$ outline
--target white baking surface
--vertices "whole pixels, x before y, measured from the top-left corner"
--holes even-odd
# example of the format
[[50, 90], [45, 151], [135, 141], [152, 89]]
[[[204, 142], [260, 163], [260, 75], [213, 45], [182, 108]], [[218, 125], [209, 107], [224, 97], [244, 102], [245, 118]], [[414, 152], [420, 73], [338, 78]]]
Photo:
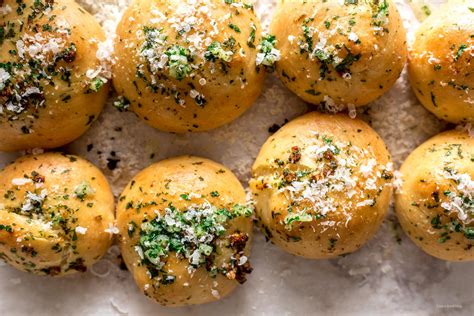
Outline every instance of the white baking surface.
[[[111, 248], [108, 255], [86, 273], [59, 279], [29, 275], [15, 270], [0, 262], [0, 315], [194, 315], [302, 315], [331, 314], [398, 315], [402, 314], [425, 315], [474, 315], [474, 263], [447, 263], [430, 257], [417, 248], [400, 230], [392, 211], [381, 229], [369, 243], [356, 253], [333, 260], [313, 261], [292, 256], [265, 242], [263, 235], [257, 232], [252, 251], [251, 261], [255, 269], [247, 282], [226, 299], [208, 305], [174, 309], [164, 308], [144, 297], [137, 289], [129, 273], [119, 269], [116, 258], [119, 253], [117, 246]], [[96, 164], [107, 174], [117, 196], [128, 181], [140, 170], [155, 161], [181, 154], [191, 154], [211, 158], [231, 168], [246, 185], [252, 163], [264, 141], [270, 136], [268, 128], [275, 123], [280, 124], [307, 111], [307, 106], [283, 87], [275, 77], [270, 75], [267, 79], [264, 93], [252, 109], [232, 124], [208, 133], [177, 136], [159, 132], [147, 126], [131, 113], [119, 113], [109, 104], [100, 118], [85, 136], [65, 148], [66, 151], [84, 156]], [[445, 129], [446, 125], [427, 113], [414, 97], [404, 74], [390, 92], [358, 114], [376, 129], [387, 143], [398, 166], [415, 147], [428, 138]], [[116, 21], [129, 0], [80, 0], [98, 18], [107, 30], [114, 29]], [[402, 0], [396, 2], [402, 14], [411, 39], [418, 24], [410, 6]], [[273, 12], [275, 0], [259, 0], [256, 9], [267, 26]], [[106, 158], [112, 158], [112, 150], [119, 159], [117, 170], [109, 171]], [[0, 166], [11, 161], [17, 154], [0, 154]], [[86, 147], [93, 143], [93, 148], [89, 153]]]

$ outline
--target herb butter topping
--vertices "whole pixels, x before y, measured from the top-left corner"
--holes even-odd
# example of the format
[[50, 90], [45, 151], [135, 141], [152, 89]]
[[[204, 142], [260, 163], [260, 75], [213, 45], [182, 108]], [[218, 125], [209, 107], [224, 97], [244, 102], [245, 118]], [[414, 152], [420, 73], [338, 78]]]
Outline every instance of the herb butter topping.
[[[323, 226], [348, 225], [356, 209], [362, 207], [374, 207], [385, 185], [389, 185], [393, 176], [391, 163], [384, 165], [378, 163], [370, 147], [362, 149], [349, 142], [336, 140], [333, 136], [314, 133], [314, 142], [304, 147], [294, 146], [288, 150], [289, 154], [287, 160], [277, 159], [272, 163], [276, 171], [270, 176], [257, 179], [262, 182], [262, 187], [275, 189], [277, 195], [283, 195], [288, 205], [286, 210], [273, 210], [272, 217], [280, 221], [288, 230], [292, 230], [295, 224], [317, 221]], [[326, 219], [332, 212], [344, 215], [345, 220], [336, 223]]]
[[413, 89], [422, 104], [439, 118], [446, 121], [458, 124], [473, 122], [474, 116], [474, 12], [469, 5], [469, 1], [460, 1], [453, 3], [449, 2], [433, 12], [421, 25], [416, 34], [414, 42], [410, 51], [410, 61], [409, 74]]
[[[249, 217], [253, 214], [250, 208], [240, 205], [234, 205], [229, 208], [218, 208], [209, 203], [209, 201], [199, 205], [193, 205], [183, 210], [178, 210], [171, 204], [162, 212], [156, 211], [156, 217], [151, 220], [145, 220], [139, 227], [140, 242], [134, 247], [139, 256], [142, 264], [147, 267], [149, 278], [155, 278], [160, 283], [156, 285], [173, 283], [176, 277], [173, 273], [165, 268], [166, 261], [173, 253], [178, 259], [189, 261], [188, 273], [192, 275], [197, 268], [204, 267], [213, 276], [221, 274], [232, 280], [236, 280], [242, 283], [246, 281], [245, 274], [251, 272], [250, 264], [244, 254], [244, 249], [248, 240], [248, 235], [239, 231], [231, 232], [227, 231], [230, 221], [239, 217]], [[218, 264], [216, 258], [223, 248], [230, 248], [232, 255], [226, 259], [222, 264]], [[137, 223], [131, 222], [128, 227], [128, 233], [130, 237], [134, 235], [138, 227]]]
[[[200, 89], [218, 76], [227, 76], [231, 67], [238, 67], [240, 72], [237, 78], [229, 76], [229, 84], [244, 89], [248, 83], [248, 69], [239, 65], [241, 59], [250, 57], [249, 52], [254, 51], [258, 54], [254, 70], [258, 72], [261, 67], [273, 69], [273, 65], [279, 58], [279, 51], [275, 49], [276, 40], [274, 36], [257, 34], [256, 23], [252, 5], [239, 1], [186, 0], [179, 3], [176, 7], [170, 7], [165, 11], [154, 7], [151, 11], [153, 18], [144, 24], [136, 34], [141, 43], [138, 47], [137, 54], [139, 61], [136, 70], [137, 79], [143, 81], [150, 91], [173, 97], [176, 103], [184, 107], [188, 105], [185, 96], [189, 96], [197, 106], [204, 107], [208, 101], [208, 97]], [[245, 25], [237, 18], [246, 11], [252, 12], [249, 24]], [[222, 9], [222, 4], [228, 13], [217, 18], [212, 11]], [[237, 40], [244, 33], [250, 34], [246, 42]], [[180, 85], [176, 83], [185, 80], [193, 84]]]
[[[18, 266], [25, 271], [41, 274], [55, 275], [67, 273], [71, 271], [83, 271], [87, 269], [86, 264], [90, 264], [89, 254], [81, 252], [79, 248], [84, 246], [85, 239], [90, 231], [87, 222], [88, 215], [80, 215], [97, 211], [91, 218], [93, 226], [107, 219], [101, 215], [106, 213], [101, 209], [95, 211], [94, 207], [98, 202], [96, 192], [92, 186], [98, 178], [92, 176], [79, 183], [57, 184], [51, 182], [59, 176], [70, 177], [73, 170], [63, 166], [57, 166], [49, 170], [39, 169], [26, 173], [20, 178], [13, 178], [10, 183], [5, 182], [1, 183], [0, 213], [2, 212], [2, 225], [0, 225], [0, 258]], [[72, 165], [78, 160], [72, 156], [66, 156]], [[97, 232], [93, 235], [101, 235], [108, 241], [108, 235], [103, 232]], [[88, 252], [97, 252], [88, 248]], [[3, 231], [9, 235], [1, 235]]]
[[[64, 8], [53, 0], [42, 0], [29, 1], [17, 0], [13, 9], [10, 5], [0, 6], [0, 49], [9, 51], [0, 62], [0, 116], [10, 121], [21, 120], [24, 113], [37, 119], [39, 109], [46, 107], [54, 101], [47, 97], [52, 95], [48, 90], [55, 90], [60, 102], [68, 103], [75, 95], [67, 92], [77, 88], [77, 81], [80, 80], [79, 89], [85, 94], [98, 92], [106, 82], [109, 75], [105, 71], [106, 66], [100, 65], [83, 73], [79, 72], [76, 64], [78, 49], [77, 37], [73, 36], [74, 29], [60, 13]], [[32, 133], [31, 128], [26, 126], [21, 129], [23, 133]], [[18, 18], [9, 17], [16, 13]], [[92, 41], [95, 39], [86, 39]]]
[[[457, 93], [465, 104], [470, 105], [474, 104], [474, 96], [472, 92], [474, 88], [469, 78], [473, 76], [473, 67], [471, 67], [474, 55], [474, 38], [472, 22], [474, 18], [474, 12], [465, 8], [464, 14], [460, 16], [448, 26], [444, 24], [440, 25], [434, 24], [431, 28], [446, 33], [442, 37], [456, 36], [454, 43], [454, 39], [446, 40], [444, 46], [433, 45], [429, 43], [437, 39], [430, 39], [428, 34], [420, 34], [418, 41], [425, 41], [425, 46], [426, 50], [418, 51], [416, 50], [411, 53], [418, 63], [422, 62], [430, 67], [434, 72], [433, 76], [434, 80], [427, 81], [427, 86], [429, 90], [432, 104], [436, 108], [440, 106], [438, 100], [438, 96], [435, 89], [440, 88], [448, 89], [452, 92]], [[452, 32], [452, 35], [448, 32]]]
[[[466, 239], [474, 239], [474, 228], [472, 224], [474, 221], [474, 182], [468, 174], [458, 172], [447, 166], [441, 173], [440, 171], [438, 177], [441, 181], [440, 183], [447, 181], [448, 186], [437, 186], [437, 190], [432, 193], [431, 198], [428, 202], [424, 201], [413, 202], [411, 206], [416, 207], [423, 205], [429, 209], [440, 207], [445, 211], [435, 216], [431, 220], [431, 224], [432, 228], [439, 233], [438, 243], [444, 243], [451, 239], [450, 233], [462, 233]], [[446, 189], [440, 190], [441, 187]]]
[[448, 199], [449, 201], [441, 203], [441, 207], [450, 212], [456, 213], [458, 218], [462, 223], [466, 225], [474, 222], [474, 182], [468, 174], [460, 174], [454, 171], [450, 170], [446, 172], [446, 179], [450, 179], [454, 183], [456, 190], [455, 192], [449, 191], [445, 191], [444, 194]]
[[[434, 157], [441, 160], [437, 166], [433, 166], [432, 170], [428, 170], [428, 173], [422, 175], [415, 178], [413, 185], [420, 188], [420, 194], [414, 194], [414, 198], [408, 201], [413, 211], [423, 212], [430, 222], [427, 229], [428, 233], [437, 236], [439, 244], [443, 244], [452, 239], [452, 234], [461, 234], [468, 240], [474, 240], [474, 181], [467, 168], [474, 160], [470, 155], [468, 145], [459, 140], [456, 142], [449, 142], [442, 145], [435, 143], [425, 149], [425, 155], [439, 155]], [[408, 190], [402, 183], [402, 188], [398, 194], [405, 195], [412, 197], [403, 191]], [[409, 182], [410, 177], [405, 171], [403, 175]], [[413, 236], [421, 242], [425, 238], [418, 236]], [[460, 166], [464, 166], [463, 171], [460, 170]]]
[[[320, 30], [312, 24], [316, 20], [312, 17], [305, 18], [302, 22], [301, 27], [301, 33], [295, 36], [291, 36], [290, 41], [298, 45], [300, 50], [301, 54], [308, 54], [309, 58], [320, 63], [320, 80], [334, 80], [333, 71], [334, 70], [345, 79], [351, 79], [351, 72], [350, 68], [352, 64], [360, 60], [362, 56], [359, 47], [362, 43], [358, 35], [352, 30], [356, 24], [356, 17], [357, 13], [347, 13], [352, 17], [349, 19], [342, 19], [338, 14], [324, 22], [324, 26]], [[388, 31], [384, 26], [388, 23], [389, 11], [389, 5], [387, 1], [367, 1], [371, 4], [373, 13], [371, 23], [375, 36], [382, 36]], [[354, 1], [345, 1], [345, 5], [348, 6], [347, 10], [352, 10], [351, 6], [355, 6], [359, 5], [359, 1]], [[331, 38], [342, 36], [343, 41], [335, 42]], [[346, 43], [346, 38], [349, 42], [353, 42], [354, 50]], [[361, 1], [360, 5], [366, 5], [366, 1]]]

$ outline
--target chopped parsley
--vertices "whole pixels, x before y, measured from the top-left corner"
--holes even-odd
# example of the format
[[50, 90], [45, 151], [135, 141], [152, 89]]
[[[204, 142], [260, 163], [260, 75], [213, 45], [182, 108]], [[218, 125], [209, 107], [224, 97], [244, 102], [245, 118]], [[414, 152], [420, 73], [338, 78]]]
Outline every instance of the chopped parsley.
[[254, 23], [251, 23], [251, 30], [250, 35], [247, 41], [247, 43], [250, 48], [255, 48], [255, 43], [257, 27], [256, 26]]
[[373, 8], [374, 13], [372, 16], [372, 24], [375, 26], [380, 27], [385, 24], [388, 20], [389, 12], [389, 4], [387, 0], [382, 0], [384, 1], [374, 1], [374, 10]]
[[90, 185], [87, 181], [82, 181], [75, 189], [74, 191], [75, 197], [82, 201], [83, 201], [89, 196], [95, 194], [95, 191]]
[[165, 52], [169, 59], [168, 63], [169, 71], [170, 76], [178, 80], [182, 80], [190, 75], [192, 69], [190, 64], [193, 60], [190, 50], [179, 45], [174, 45]]
[[274, 71], [275, 63], [280, 60], [280, 51], [275, 48], [277, 41], [275, 35], [267, 35], [261, 39], [261, 41], [258, 47], [259, 51], [256, 61], [257, 66], [263, 65], [270, 71]]
[[465, 44], [461, 44], [454, 58], [454, 62], [455, 61], [457, 62], [459, 59], [467, 49], [469, 47]]
[[190, 201], [191, 199], [189, 196], [189, 194], [181, 194], [180, 196], [183, 200]]
[[12, 226], [8, 225], [6, 225], [0, 224], [0, 231], [5, 231], [10, 233], [14, 231], [13, 230]]
[[123, 96], [119, 96], [113, 103], [113, 106], [121, 112], [124, 112], [128, 110], [131, 104], [129, 100]]
[[217, 60], [221, 60], [225, 62], [230, 62], [232, 59], [233, 55], [233, 51], [229, 50], [225, 50], [221, 44], [221, 43], [215, 41], [208, 46], [207, 50], [204, 55], [205, 59], [212, 62], [216, 62]]
[[296, 222], [300, 222], [298, 223], [305, 222], [309, 222], [313, 221], [313, 216], [309, 214], [303, 212], [301, 213], [291, 213], [287, 215], [284, 219], [285, 228], [288, 230], [291, 230], [292, 228], [292, 224]]
[[98, 92], [104, 85], [106, 83], [106, 79], [99, 77], [97, 77], [92, 80], [89, 86], [89, 90], [88, 91], [94, 92]]
[[230, 28], [236, 32], [239, 33], [241, 33], [241, 31], [239, 27], [236, 25], [231, 23], [227, 25], [230, 27], [228, 28]]

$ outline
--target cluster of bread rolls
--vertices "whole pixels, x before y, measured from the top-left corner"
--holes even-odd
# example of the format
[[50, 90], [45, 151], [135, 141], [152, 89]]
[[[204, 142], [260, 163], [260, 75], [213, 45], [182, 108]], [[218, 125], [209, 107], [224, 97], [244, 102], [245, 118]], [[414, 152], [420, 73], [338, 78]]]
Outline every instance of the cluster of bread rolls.
[[[244, 283], [252, 269], [249, 258], [253, 218], [270, 241], [291, 254], [314, 259], [331, 258], [357, 251], [377, 232], [390, 206], [395, 171], [388, 149], [376, 132], [360, 119], [352, 119], [345, 115], [313, 112], [293, 120], [268, 139], [256, 159], [249, 184], [255, 205], [248, 204], [242, 184], [228, 168], [204, 158], [185, 156], [162, 161], [143, 170], [122, 191], [114, 215], [114, 197], [102, 171], [80, 157], [58, 153], [24, 156], [0, 171], [0, 257], [17, 269], [36, 274], [56, 276], [85, 271], [103, 256], [118, 232], [123, 259], [142, 293], [165, 306], [178, 306], [211, 302], [228, 295], [240, 283]], [[421, 25], [411, 51], [407, 51], [406, 35], [396, 5], [390, 0], [350, 1], [280, 1], [269, 34], [263, 33], [252, 4], [238, 0], [133, 0], [117, 27], [112, 79], [120, 98], [114, 103], [119, 109], [130, 109], [154, 128], [177, 133], [205, 131], [227, 124], [241, 115], [255, 102], [262, 90], [265, 72], [275, 71], [285, 85], [302, 99], [334, 111], [366, 105], [386, 93], [400, 76], [408, 57], [410, 80], [421, 103], [438, 117], [454, 123], [474, 122], [474, 12], [467, 2], [453, 2], [435, 13]], [[107, 99], [110, 76], [97, 51], [105, 37], [99, 24], [73, 0], [0, 0], [0, 151], [59, 147], [80, 137], [97, 118]], [[455, 261], [474, 260], [474, 141], [466, 131], [454, 130], [436, 136], [415, 150], [401, 167], [401, 184], [395, 195], [395, 209], [401, 224], [411, 239], [426, 252], [438, 258]]]

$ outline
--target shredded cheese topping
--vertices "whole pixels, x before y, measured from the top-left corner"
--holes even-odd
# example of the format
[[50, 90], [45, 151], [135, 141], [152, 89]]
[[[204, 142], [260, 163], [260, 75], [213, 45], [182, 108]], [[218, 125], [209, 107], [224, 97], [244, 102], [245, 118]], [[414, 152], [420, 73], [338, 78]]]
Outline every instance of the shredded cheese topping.
[[284, 196], [288, 204], [286, 211], [274, 211], [281, 213], [273, 215], [284, 215], [282, 221], [288, 230], [292, 230], [294, 223], [311, 222], [326, 218], [330, 213], [337, 212], [344, 215], [346, 221], [333, 224], [329, 221], [320, 221], [330, 226], [339, 225], [347, 225], [350, 220], [355, 209], [368, 206], [375, 206], [379, 195], [385, 185], [389, 185], [386, 180], [391, 180], [393, 176], [393, 167], [391, 163], [384, 165], [378, 163], [370, 148], [360, 148], [348, 142], [339, 141], [330, 136], [314, 133], [314, 142], [302, 148], [296, 146], [292, 148], [288, 162], [279, 159], [275, 161], [276, 169], [275, 174], [269, 179], [262, 179], [266, 187], [277, 188], [276, 193]]
[[[72, 38], [73, 27], [55, 11], [57, 4], [53, 1], [45, 1], [37, 0], [29, 6], [18, 0], [14, 9], [19, 18], [7, 18], [0, 27], [0, 47], [6, 50], [9, 44], [8, 56], [5, 60], [0, 62], [0, 117], [12, 121], [23, 120], [25, 112], [29, 119], [38, 116], [38, 110], [47, 106], [47, 89], [58, 89], [63, 86], [69, 87], [79, 79], [84, 94], [98, 92], [110, 77], [110, 69], [103, 50], [98, 52], [100, 64], [96, 69], [90, 69], [83, 73], [78, 73], [74, 63], [76, 61], [77, 47]], [[74, 95], [67, 93], [56, 93], [61, 102], [67, 103]], [[21, 131], [25, 134], [34, 133], [33, 127], [24, 125]], [[4, 15], [13, 9], [9, 6], [1, 7], [0, 15]], [[22, 20], [27, 18], [27, 24]], [[91, 42], [98, 41], [92, 38]]]
[[457, 217], [464, 225], [468, 225], [474, 222], [474, 182], [468, 174], [461, 174], [454, 171], [450, 172], [446, 171], [443, 176], [455, 183], [456, 192], [444, 192], [444, 195], [450, 200], [441, 204], [441, 207], [452, 213], [456, 213]]
[[[139, 242], [134, 248], [140, 259], [140, 263], [146, 265], [148, 269], [148, 275], [151, 279], [156, 278], [159, 284], [168, 284], [174, 282], [175, 277], [171, 271], [167, 272], [163, 270], [168, 257], [174, 252], [177, 257], [189, 261], [188, 273], [192, 274], [198, 268], [206, 264], [208, 270], [211, 274], [222, 273], [231, 279], [236, 278], [235, 273], [240, 271], [240, 267], [247, 263], [247, 258], [243, 256], [243, 249], [248, 238], [245, 234], [228, 232], [231, 233], [230, 237], [223, 239], [231, 220], [238, 217], [249, 217], [253, 213], [250, 208], [236, 204], [231, 208], [218, 208], [206, 201], [199, 205], [192, 205], [181, 212], [171, 204], [165, 208], [163, 213], [157, 210], [156, 217], [151, 220], [145, 220], [140, 226], [140, 237]], [[214, 262], [217, 248], [225, 246], [232, 248], [237, 241], [241, 245], [235, 248], [236, 252], [229, 262], [224, 262], [222, 266], [217, 266]], [[133, 236], [138, 225], [132, 221], [129, 225], [128, 233], [131, 238]]]

